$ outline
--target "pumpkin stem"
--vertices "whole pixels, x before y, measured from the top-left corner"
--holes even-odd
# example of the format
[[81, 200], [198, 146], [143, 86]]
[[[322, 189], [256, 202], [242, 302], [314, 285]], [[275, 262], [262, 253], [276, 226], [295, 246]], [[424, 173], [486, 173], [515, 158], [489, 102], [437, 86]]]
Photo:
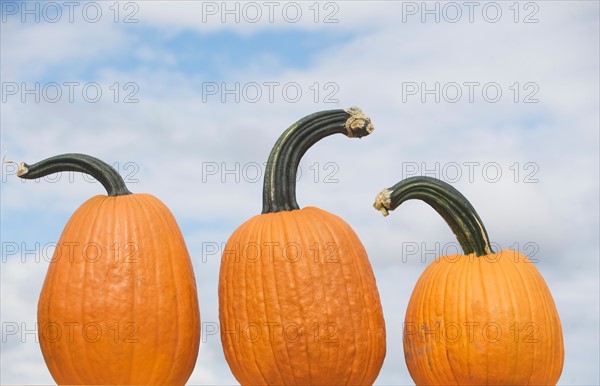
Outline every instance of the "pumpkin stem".
[[107, 195], [113, 197], [132, 194], [127, 188], [122, 178], [114, 168], [108, 164], [98, 159], [88, 155], [75, 153], [70, 153], [51, 157], [31, 165], [21, 162], [18, 165], [17, 176], [24, 179], [34, 179], [43, 177], [54, 173], [70, 171], [81, 172], [90, 175], [100, 182], [107, 191]]
[[475, 210], [468, 200], [456, 189], [449, 184], [436, 178], [424, 176], [418, 176], [405, 179], [392, 187], [379, 193], [373, 206], [385, 216], [404, 202], [411, 199], [418, 199], [427, 203], [442, 216], [453, 232], [466, 255], [474, 253], [479, 257], [493, 253], [490, 244], [488, 235], [483, 223]]
[[374, 129], [369, 118], [357, 106], [344, 110], [340, 109], [323, 111], [306, 116], [288, 128], [279, 138], [272, 149], [267, 163], [263, 188], [263, 214], [299, 209], [296, 199], [296, 176], [300, 160], [307, 150], [318, 141], [330, 135], [341, 133], [350, 138], [360, 138], [371, 133]]

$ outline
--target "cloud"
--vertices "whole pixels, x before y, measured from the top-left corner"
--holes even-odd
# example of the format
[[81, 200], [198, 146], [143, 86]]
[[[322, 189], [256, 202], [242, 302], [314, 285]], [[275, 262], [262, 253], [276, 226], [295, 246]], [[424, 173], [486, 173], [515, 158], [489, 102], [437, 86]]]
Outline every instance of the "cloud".
[[[410, 292], [425, 264], [401, 257], [409, 246], [434, 249], [454, 241], [452, 233], [429, 206], [410, 201], [384, 219], [371, 206], [377, 192], [412, 174], [428, 173], [453, 183], [475, 205], [491, 236], [501, 247], [521, 247], [526, 254], [537, 249], [538, 269], [544, 274], [561, 314], [567, 345], [567, 360], [561, 382], [568, 384], [598, 383], [597, 348], [590, 345], [574, 346], [583, 336], [597, 342], [598, 310], [598, 21], [588, 15], [598, 13], [598, 4], [536, 2], [538, 23], [515, 23], [509, 5], [502, 5], [503, 17], [497, 24], [485, 21], [478, 7], [470, 24], [465, 7], [460, 22], [421, 22], [422, 15], [408, 13], [411, 3], [338, 3], [337, 23], [314, 23], [310, 2], [302, 4], [304, 17], [299, 21], [221, 23], [219, 13], [202, 23], [202, 3], [139, 2], [135, 24], [114, 23], [109, 17], [98, 23], [19, 23], [15, 20], [2, 24], [3, 82], [81, 82], [73, 101], [21, 103], [18, 93], [2, 105], [2, 142], [11, 159], [33, 162], [51, 155], [74, 151], [92, 154], [116, 165], [134, 192], [150, 192], [165, 202], [177, 217], [194, 260], [203, 322], [218, 322], [217, 300], [218, 254], [204, 260], [207, 246], [224, 242], [238, 225], [260, 211], [263, 165], [275, 140], [291, 123], [312, 111], [358, 105], [374, 119], [375, 133], [359, 140], [336, 136], [324, 140], [304, 155], [298, 187], [298, 201], [301, 206], [315, 205], [341, 216], [356, 230], [370, 255], [379, 286], [388, 328], [388, 354], [378, 384], [411, 383], [402, 356], [401, 324]], [[2, 190], [2, 242], [21, 242], [43, 212], [45, 227], [33, 227], [39, 240], [53, 240], [70, 214], [86, 199], [102, 192], [101, 185], [65, 175], [60, 180], [20, 183], [4, 164]], [[25, 271], [30, 265], [3, 264], [1, 272], [3, 317], [34, 322], [36, 291], [28, 282], [41, 283], [42, 264], [34, 265], [35, 274]], [[36, 345], [2, 346], [2, 383], [50, 382]], [[233, 382], [217, 338], [210, 336], [202, 345], [192, 384], [225, 384]], [[87, 102], [79, 91], [90, 82], [98, 82], [104, 95], [97, 103]], [[185, 65], [172, 43], [178, 40], [182, 47], [197, 48], [199, 56], [190, 56]], [[264, 36], [275, 42], [279, 33], [293, 49], [281, 50], [280, 42], [258, 50]], [[6, 370], [20, 358], [20, 373]], [[297, 84], [303, 97], [291, 103]], [[534, 10], [521, 8], [520, 21]], [[123, 102], [130, 92], [137, 103]], [[493, 102], [497, 88], [503, 93], [497, 102]], [[335, 9], [321, 9], [320, 18]], [[234, 56], [237, 47], [247, 55]], [[523, 103], [529, 96], [538, 102]]]

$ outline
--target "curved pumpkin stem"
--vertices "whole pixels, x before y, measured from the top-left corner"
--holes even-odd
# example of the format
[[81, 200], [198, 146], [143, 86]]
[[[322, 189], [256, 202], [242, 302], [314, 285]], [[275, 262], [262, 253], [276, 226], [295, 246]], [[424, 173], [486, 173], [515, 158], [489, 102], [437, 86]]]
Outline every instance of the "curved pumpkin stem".
[[283, 133], [275, 144], [270, 154], [266, 169], [263, 188], [263, 207], [262, 214], [299, 209], [296, 199], [296, 176], [300, 160], [307, 150], [318, 141], [330, 135], [341, 133], [351, 138], [359, 138], [370, 134], [374, 129], [369, 117], [363, 114], [359, 108], [354, 108], [323, 111], [306, 116], [291, 126]]
[[453, 232], [466, 255], [474, 253], [479, 257], [493, 253], [490, 244], [486, 229], [474, 208], [466, 198], [456, 189], [449, 184], [436, 178], [424, 176], [418, 176], [405, 179], [392, 187], [384, 190], [378, 194], [374, 206], [378, 210], [385, 216], [404, 202], [411, 199], [418, 199], [427, 203], [442, 216]]
[[22, 162], [18, 164], [17, 176], [24, 179], [34, 179], [43, 177], [54, 173], [70, 171], [81, 172], [90, 175], [100, 182], [107, 191], [107, 195], [113, 197], [131, 194], [122, 178], [114, 168], [108, 164], [94, 157], [88, 155], [75, 153], [70, 153], [51, 157], [31, 165]]

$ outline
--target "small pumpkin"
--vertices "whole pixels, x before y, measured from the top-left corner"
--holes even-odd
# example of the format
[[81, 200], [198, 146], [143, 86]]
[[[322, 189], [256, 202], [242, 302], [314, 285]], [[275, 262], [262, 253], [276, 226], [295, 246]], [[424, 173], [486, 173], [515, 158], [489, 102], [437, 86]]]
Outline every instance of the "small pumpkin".
[[191, 262], [183, 237], [171, 212], [158, 198], [148, 194], [132, 194], [118, 173], [109, 164], [84, 154], [64, 154], [30, 165], [21, 162], [16, 175], [25, 179], [35, 179], [59, 172], [74, 171], [89, 174], [98, 180], [107, 190], [107, 195], [97, 195], [82, 204], [69, 219], [59, 239], [47, 273], [38, 303], [38, 331], [41, 350], [50, 373], [58, 384], [185, 384], [194, 369], [199, 347], [200, 319], [195, 280]]
[[233, 374], [242, 385], [268, 384], [297, 385], [373, 384], [380, 370], [385, 354], [385, 326], [376, 282], [364, 247], [351, 227], [339, 217], [316, 207], [299, 208], [296, 201], [295, 188], [298, 165], [303, 154], [320, 139], [336, 133], [359, 138], [374, 130], [370, 121], [358, 108], [318, 112], [301, 119], [284, 132], [274, 146], [268, 160], [264, 181], [262, 214], [253, 217], [241, 225], [230, 237], [223, 251], [219, 283], [219, 311], [222, 341], [225, 356]]
[[445, 182], [429, 177], [411, 177], [378, 194], [374, 207], [386, 215], [406, 200], [419, 199], [433, 207], [450, 226], [464, 251], [464, 255], [444, 256], [429, 264], [419, 279], [410, 298], [404, 322], [404, 349], [406, 363], [412, 378], [417, 385], [544, 385], [557, 383], [563, 367], [564, 351], [560, 320], [551, 294], [543, 278], [530, 260], [516, 251], [504, 250], [493, 253], [486, 230], [474, 208], [460, 192]]

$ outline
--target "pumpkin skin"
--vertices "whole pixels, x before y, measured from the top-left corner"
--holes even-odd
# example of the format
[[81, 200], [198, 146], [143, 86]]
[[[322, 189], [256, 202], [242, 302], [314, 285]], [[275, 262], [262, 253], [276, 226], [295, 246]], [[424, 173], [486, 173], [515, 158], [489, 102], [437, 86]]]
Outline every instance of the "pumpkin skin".
[[263, 191], [263, 212], [244, 222], [230, 237], [223, 251], [219, 282], [219, 311], [221, 336], [225, 357], [235, 378], [243, 385], [269, 384], [286, 385], [307, 385], [372, 384], [379, 373], [385, 356], [385, 328], [380, 300], [373, 273], [364, 247], [351, 227], [339, 217], [315, 207], [299, 208], [295, 198], [296, 173], [301, 156], [321, 138], [338, 133], [359, 138], [373, 131], [369, 120], [359, 109], [321, 111], [301, 119], [282, 134], [270, 154]]
[[560, 319], [548, 286], [532, 262], [524, 256], [512, 250], [492, 251], [486, 229], [474, 208], [460, 192], [443, 181], [427, 176], [406, 178], [377, 196], [374, 207], [386, 215], [407, 200], [416, 199], [424, 201], [436, 210], [451, 228], [463, 250], [465, 255], [444, 256], [429, 264], [417, 282], [409, 301], [404, 324], [404, 348], [406, 364], [416, 385], [549, 385], [558, 383], [564, 361], [564, 347]]
[[552, 385], [557, 383], [562, 371], [564, 356], [564, 351], [561, 325], [555, 305], [546, 283], [533, 264], [524, 256], [512, 250], [503, 250], [498, 253], [484, 256], [468, 255], [445, 256], [430, 264], [419, 279], [410, 298], [404, 323], [404, 343], [405, 359], [411, 376], [417, 385]]
[[[101, 173], [113, 182], [109, 195], [97, 195], [83, 203], [69, 219], [59, 239], [46, 276], [38, 304], [38, 333], [43, 356], [51, 375], [58, 384], [159, 384], [184, 385], [194, 369], [199, 347], [200, 319], [195, 279], [187, 247], [175, 219], [167, 207], [157, 198], [148, 194], [130, 194], [114, 170], [102, 169]], [[81, 166], [89, 160], [86, 155], [64, 155], [24, 168], [21, 178], [35, 178], [42, 174], [61, 168], [73, 159]]]
[[[307, 207], [299, 210], [264, 214], [253, 217], [237, 229], [227, 242], [221, 266], [219, 288], [221, 332], [225, 356], [236, 379], [242, 384], [332, 385], [339, 384], [367, 385], [375, 382], [385, 355], [385, 329], [382, 311], [374, 277], [364, 247], [350, 226], [337, 216], [315, 207]], [[255, 247], [243, 249], [250, 244], [263, 246], [259, 255]]]

